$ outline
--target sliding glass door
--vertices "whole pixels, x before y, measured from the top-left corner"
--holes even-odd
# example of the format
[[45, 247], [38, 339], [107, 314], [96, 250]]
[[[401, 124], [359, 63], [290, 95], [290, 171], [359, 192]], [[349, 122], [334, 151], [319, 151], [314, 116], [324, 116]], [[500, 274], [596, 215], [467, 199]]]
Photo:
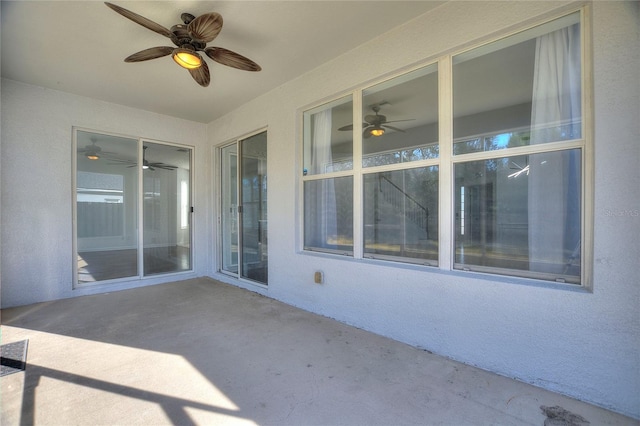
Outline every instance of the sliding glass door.
[[267, 133], [263, 132], [247, 138], [239, 140], [221, 149], [221, 214], [220, 218], [221, 232], [221, 271], [236, 276], [268, 285], [268, 238], [267, 203]]
[[78, 285], [101, 281], [138, 276], [138, 174], [136, 169], [127, 167], [128, 164], [109, 160], [109, 158], [134, 161], [137, 156], [138, 141], [134, 139], [77, 131], [76, 136], [77, 145], [76, 178], [76, 235], [77, 279]]
[[238, 270], [238, 258], [239, 260], [238, 245], [239, 236], [238, 227], [238, 186], [237, 146], [235, 143], [221, 149], [221, 214], [220, 218], [221, 228], [221, 270], [237, 276]]
[[267, 284], [267, 249], [268, 245], [267, 236], [268, 227], [267, 214], [267, 145], [266, 132], [241, 140], [241, 185], [240, 189], [242, 204], [240, 213], [241, 223], [241, 235], [242, 249], [241, 256], [242, 272], [241, 276], [252, 280]]
[[144, 193], [143, 212], [144, 275], [150, 275], [191, 270], [191, 253], [190, 228], [191, 206], [189, 189], [190, 185], [190, 150], [169, 145], [165, 145], [144, 141], [143, 150], [143, 164], [142, 168]]
[[75, 133], [76, 149], [75, 198], [75, 226], [76, 284], [80, 285], [191, 270], [191, 148], [149, 142], [138, 139], [96, 133], [77, 129]]

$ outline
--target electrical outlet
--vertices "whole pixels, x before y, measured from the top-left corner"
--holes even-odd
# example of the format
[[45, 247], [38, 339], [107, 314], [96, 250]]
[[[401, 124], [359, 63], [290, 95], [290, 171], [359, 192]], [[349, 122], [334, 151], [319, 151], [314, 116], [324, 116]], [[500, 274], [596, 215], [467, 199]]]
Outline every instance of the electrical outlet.
[[314, 282], [317, 284], [323, 284], [324, 279], [323, 274], [321, 271], [316, 271], [314, 274]]

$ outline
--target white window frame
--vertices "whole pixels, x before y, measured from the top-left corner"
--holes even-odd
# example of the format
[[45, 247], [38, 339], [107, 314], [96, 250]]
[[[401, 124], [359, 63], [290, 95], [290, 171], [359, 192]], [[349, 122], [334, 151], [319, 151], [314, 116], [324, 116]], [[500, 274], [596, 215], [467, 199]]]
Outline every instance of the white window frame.
[[[410, 264], [363, 257], [364, 238], [363, 231], [363, 207], [362, 178], [364, 174], [390, 170], [397, 170], [435, 165], [439, 167], [439, 250], [438, 269], [450, 273], [494, 277], [498, 276], [511, 282], [545, 284], [567, 288], [582, 288], [592, 292], [593, 276], [593, 222], [594, 160], [593, 151], [592, 74], [590, 5], [565, 9], [544, 19], [534, 19], [509, 32], [498, 33], [480, 43], [468, 45], [463, 49], [454, 49], [435, 59], [427, 60], [410, 68], [400, 70], [392, 75], [363, 84], [355, 88], [299, 109], [299, 147], [303, 146], [304, 134], [304, 113], [350, 95], [353, 100], [353, 170], [308, 176], [303, 176], [302, 166], [297, 167], [298, 184], [298, 219], [298, 251], [303, 254], [332, 256], [330, 252], [304, 250], [304, 223], [303, 188], [306, 181], [353, 175], [353, 194], [354, 200], [353, 259], [402, 267]], [[578, 148], [581, 152], [581, 271], [579, 284], [565, 284], [561, 278], [555, 282], [534, 274], [520, 274], [506, 275], [482, 267], [468, 271], [454, 268], [455, 252], [455, 240], [454, 193], [455, 189], [454, 166], [460, 163], [544, 152], [560, 151]], [[511, 148], [499, 150], [453, 155], [453, 57], [494, 42], [511, 37], [547, 23], [571, 15], [577, 11], [580, 15], [582, 116], [582, 130], [580, 139]], [[403, 75], [437, 62], [439, 107], [439, 158], [412, 162], [410, 167], [405, 163], [362, 168], [362, 101], [363, 91], [370, 87]], [[298, 156], [299, 164], [303, 164], [303, 147]], [[424, 266], [424, 271], [434, 271], [433, 267]]]

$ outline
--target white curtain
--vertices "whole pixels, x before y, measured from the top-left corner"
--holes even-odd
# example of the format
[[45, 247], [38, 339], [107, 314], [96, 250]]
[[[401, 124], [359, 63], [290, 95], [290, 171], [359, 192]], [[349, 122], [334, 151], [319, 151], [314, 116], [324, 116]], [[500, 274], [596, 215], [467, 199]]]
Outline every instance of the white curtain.
[[[580, 246], [580, 187], [581, 163], [579, 150], [531, 154], [528, 193], [529, 223], [529, 264], [532, 271], [561, 274], [567, 272], [573, 251]], [[581, 138], [581, 101], [580, 38], [579, 24], [576, 24], [539, 37], [536, 42], [536, 49], [532, 105], [531, 144], [536, 144]]]
[[531, 143], [534, 144], [579, 138], [581, 127], [581, 103], [580, 38], [579, 24], [576, 24], [550, 33], [537, 38], [534, 75], [532, 105], [532, 125]]
[[313, 123], [312, 146], [312, 174], [321, 174], [329, 172], [328, 168], [330, 167], [332, 162], [331, 139], [332, 113], [330, 108], [312, 115]]
[[[333, 179], [325, 179], [325, 180], [309, 182], [309, 186], [305, 191], [305, 216], [306, 220], [305, 229], [305, 245], [323, 248], [334, 245], [337, 235], [336, 204], [335, 185]], [[331, 171], [332, 159], [331, 143], [332, 121], [332, 109], [327, 109], [312, 115], [313, 124], [311, 162], [312, 174], [323, 174]]]

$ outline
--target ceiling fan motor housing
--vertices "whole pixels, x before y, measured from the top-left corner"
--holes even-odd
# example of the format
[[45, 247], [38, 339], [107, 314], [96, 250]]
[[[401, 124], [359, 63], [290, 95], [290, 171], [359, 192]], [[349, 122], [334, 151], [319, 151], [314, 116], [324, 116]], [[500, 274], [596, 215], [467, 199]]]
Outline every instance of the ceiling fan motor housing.
[[176, 46], [181, 47], [189, 46], [193, 48], [193, 50], [202, 50], [206, 47], [206, 43], [200, 42], [192, 39], [189, 33], [186, 25], [182, 24], [177, 24], [172, 26], [170, 30], [172, 34], [170, 38]]

